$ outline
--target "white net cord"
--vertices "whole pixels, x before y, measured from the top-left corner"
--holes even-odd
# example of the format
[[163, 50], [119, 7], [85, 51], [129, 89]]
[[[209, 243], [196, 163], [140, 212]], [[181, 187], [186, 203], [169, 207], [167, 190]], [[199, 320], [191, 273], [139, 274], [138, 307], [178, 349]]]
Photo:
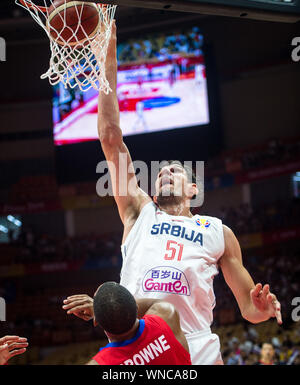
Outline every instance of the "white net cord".
[[[72, 1], [72, 6], [76, 11], [78, 22], [77, 26], [72, 25], [72, 29], [66, 22], [67, 6], [68, 0], [64, 0], [64, 4], [57, 3], [62, 10], [55, 15], [59, 18], [62, 26], [58, 32], [50, 23], [51, 18], [49, 10], [53, 11], [58, 7], [53, 0], [40, 0], [39, 3], [29, 0], [14, 0], [17, 4], [29, 11], [34, 20], [44, 29], [50, 40], [50, 46], [51, 54], [49, 68], [47, 72], [41, 76], [42, 80], [48, 78], [51, 85], [55, 85], [62, 82], [66, 88], [74, 88], [77, 86], [83, 91], [88, 91], [90, 87], [108, 94], [111, 90], [105, 75], [105, 60], [110, 37], [112, 24], [116, 9], [116, 5], [109, 5], [89, 3], [85, 3], [78, 1]], [[97, 28], [92, 34], [88, 35], [81, 24], [83, 11], [85, 4], [89, 4], [95, 8], [99, 15], [99, 23]], [[67, 40], [63, 38], [63, 34], [68, 36]]]

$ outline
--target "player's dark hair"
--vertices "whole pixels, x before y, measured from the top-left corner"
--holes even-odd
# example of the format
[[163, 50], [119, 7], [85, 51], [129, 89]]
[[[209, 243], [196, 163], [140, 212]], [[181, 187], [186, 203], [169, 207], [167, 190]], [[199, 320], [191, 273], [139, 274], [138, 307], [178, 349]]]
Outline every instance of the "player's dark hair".
[[96, 322], [107, 332], [113, 334], [122, 334], [130, 330], [133, 326], [137, 317], [137, 307], [135, 299], [129, 291], [124, 287], [114, 282], [106, 282], [99, 288], [94, 297], [94, 313]]

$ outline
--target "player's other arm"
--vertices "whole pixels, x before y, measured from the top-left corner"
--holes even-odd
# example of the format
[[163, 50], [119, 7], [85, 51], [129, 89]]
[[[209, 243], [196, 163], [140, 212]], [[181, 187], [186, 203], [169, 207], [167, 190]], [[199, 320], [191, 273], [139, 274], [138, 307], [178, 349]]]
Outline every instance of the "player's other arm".
[[235, 296], [243, 318], [252, 323], [257, 323], [265, 321], [272, 317], [276, 317], [278, 324], [282, 323], [280, 308], [280, 304], [274, 294], [270, 293], [269, 286], [267, 283], [263, 288], [261, 283], [255, 285], [249, 273], [243, 265], [241, 250], [239, 243], [231, 229], [223, 225], [223, 229], [225, 245], [225, 251], [219, 262], [225, 281]]
[[19, 355], [25, 353], [27, 349], [28, 345], [27, 338], [16, 336], [6, 336], [1, 338], [0, 339], [0, 365], [6, 365], [8, 361], [8, 360], [17, 355]]
[[120, 115], [117, 94], [117, 66], [116, 43], [116, 27], [113, 22], [111, 37], [108, 48], [106, 60], [106, 77], [112, 90], [107, 96], [103, 92], [99, 92], [98, 120], [98, 133], [104, 154], [108, 163], [113, 189], [114, 196], [116, 201], [121, 219], [124, 225], [134, 217], [137, 217], [140, 211], [145, 204], [151, 201], [150, 197], [142, 190], [138, 186], [129, 152], [123, 140], [122, 132], [120, 126]]
[[138, 307], [138, 318], [142, 318], [145, 314], [151, 314], [156, 315], [163, 319], [169, 326], [174, 333], [175, 337], [188, 352], [189, 352], [188, 344], [185, 336], [181, 328], [180, 323], [180, 317], [178, 312], [174, 305], [170, 303], [155, 299], [136, 299]]
[[91, 360], [85, 365], [101, 365], [99, 363], [92, 359], [93, 360]]

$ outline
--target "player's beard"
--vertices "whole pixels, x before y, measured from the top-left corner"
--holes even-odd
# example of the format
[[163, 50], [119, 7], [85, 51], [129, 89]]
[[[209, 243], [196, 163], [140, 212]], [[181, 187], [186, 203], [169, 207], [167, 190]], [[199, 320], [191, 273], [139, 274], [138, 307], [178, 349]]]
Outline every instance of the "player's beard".
[[175, 193], [171, 192], [167, 195], [163, 195], [161, 192], [157, 197], [157, 202], [158, 206], [162, 208], [170, 206], [176, 206], [181, 204], [184, 197], [176, 195], [173, 194]]

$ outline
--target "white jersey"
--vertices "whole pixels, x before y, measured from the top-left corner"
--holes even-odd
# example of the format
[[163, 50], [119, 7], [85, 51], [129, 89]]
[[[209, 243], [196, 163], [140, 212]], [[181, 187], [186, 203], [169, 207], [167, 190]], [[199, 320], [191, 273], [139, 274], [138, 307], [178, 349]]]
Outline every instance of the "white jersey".
[[193, 333], [209, 328], [213, 320], [213, 309], [215, 305], [215, 297], [213, 289], [213, 277], [218, 274], [217, 262], [224, 252], [224, 240], [222, 222], [218, 218], [196, 215], [191, 218], [183, 216], [172, 216], [160, 210], [152, 201], [145, 205], [121, 248], [123, 259], [120, 284], [124, 286], [137, 298], [155, 298], [165, 300], [174, 304], [180, 313], [182, 330], [187, 334]]

